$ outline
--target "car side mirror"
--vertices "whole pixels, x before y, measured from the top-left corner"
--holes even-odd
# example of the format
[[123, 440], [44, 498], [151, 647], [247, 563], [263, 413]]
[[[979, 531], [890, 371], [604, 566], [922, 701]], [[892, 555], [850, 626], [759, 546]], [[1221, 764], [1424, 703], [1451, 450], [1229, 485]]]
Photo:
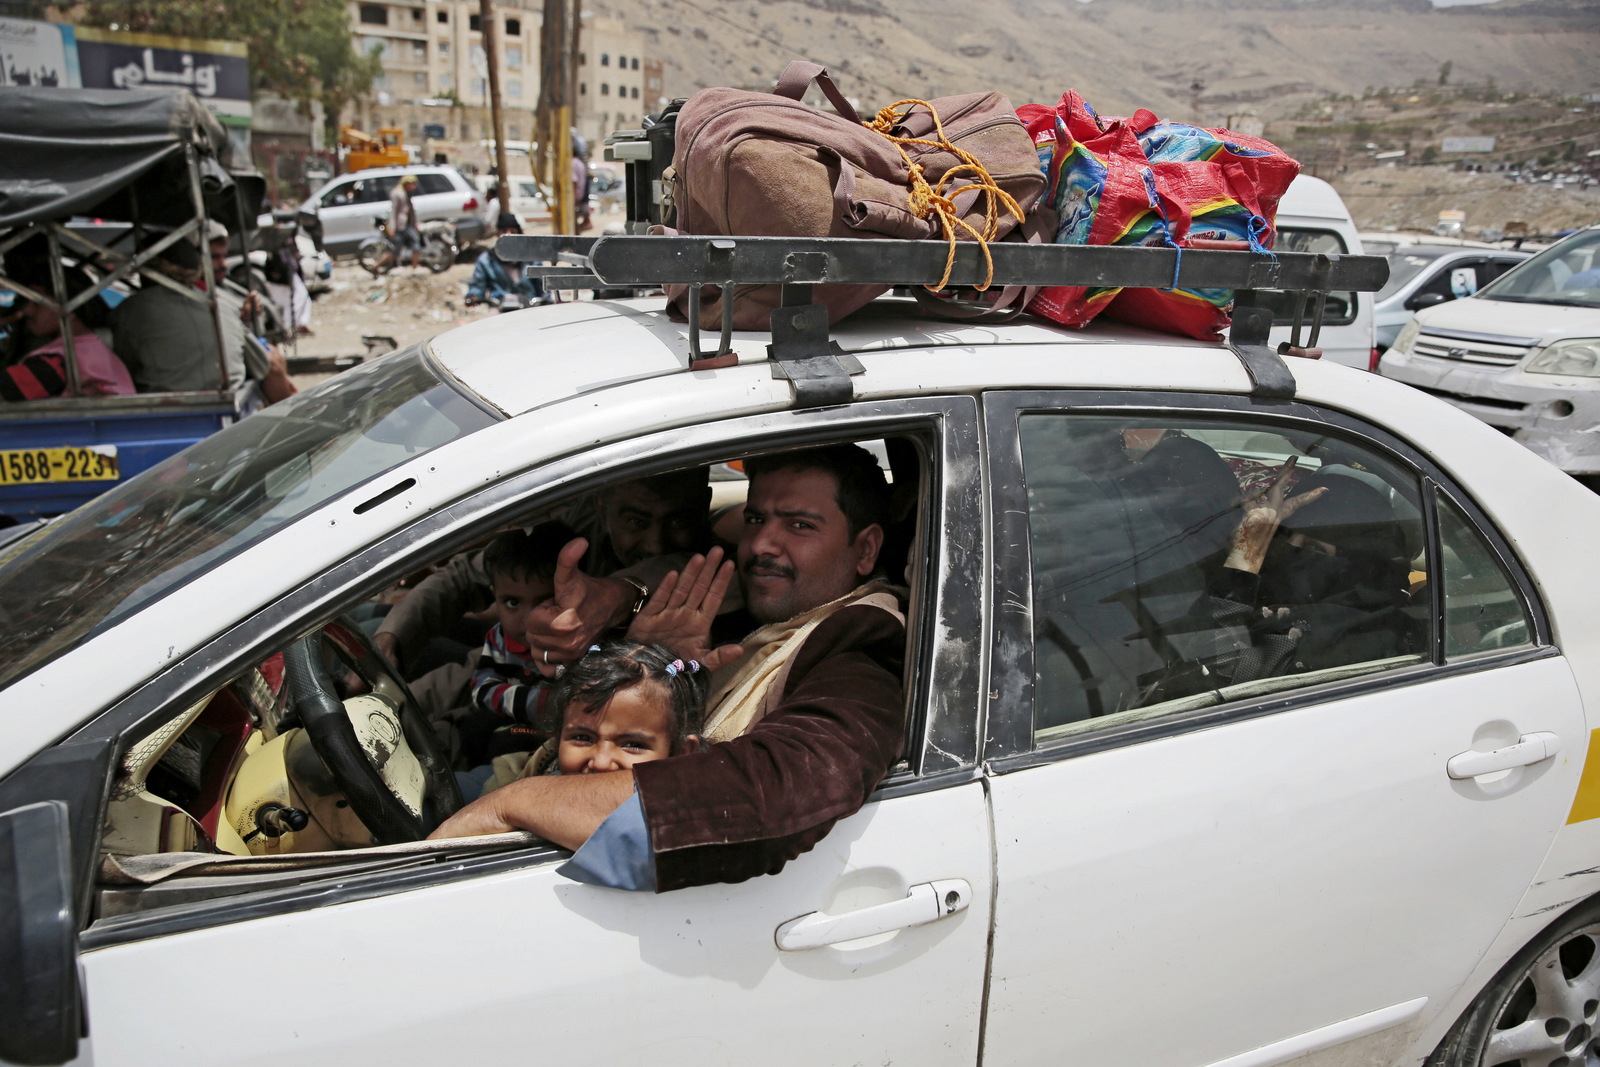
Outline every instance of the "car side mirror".
[[84, 1025], [79, 977], [77, 927], [74, 916], [68, 810], [65, 802], [54, 800], [27, 805], [0, 814], [0, 959], [7, 961], [0, 969], [0, 1061], [25, 1065], [57, 1065], [75, 1059]]
[[1415, 311], [1434, 306], [1447, 302], [1450, 298], [1443, 294], [1436, 292], [1426, 292], [1416, 294], [1407, 301], [1405, 306], [1409, 310]]

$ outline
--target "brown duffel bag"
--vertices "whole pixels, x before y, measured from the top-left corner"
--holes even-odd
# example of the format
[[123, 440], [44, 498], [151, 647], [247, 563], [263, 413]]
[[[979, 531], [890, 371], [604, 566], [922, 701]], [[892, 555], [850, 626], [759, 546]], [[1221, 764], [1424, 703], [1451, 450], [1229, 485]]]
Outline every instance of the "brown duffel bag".
[[[788, 66], [771, 94], [727, 88], [702, 89], [686, 102], [677, 118], [673, 185], [678, 233], [703, 235], [999, 240], [1017, 228], [1045, 191], [1046, 184], [1032, 140], [1006, 96], [994, 91], [928, 101], [904, 101], [882, 110], [872, 126], [863, 124], [821, 65], [796, 60]], [[778, 285], [736, 287], [733, 324], [739, 329], [766, 330], [779, 298]], [[888, 290], [879, 285], [828, 285], [815, 288], [814, 299], [827, 307], [833, 323]], [[701, 307], [701, 326], [715, 329], [721, 322], [721, 303], [707, 289]], [[808, 107], [800, 100], [814, 80], [839, 114]], [[688, 303], [684, 286], [667, 287], [675, 312], [685, 317]], [[951, 146], [981, 165], [975, 168]]]

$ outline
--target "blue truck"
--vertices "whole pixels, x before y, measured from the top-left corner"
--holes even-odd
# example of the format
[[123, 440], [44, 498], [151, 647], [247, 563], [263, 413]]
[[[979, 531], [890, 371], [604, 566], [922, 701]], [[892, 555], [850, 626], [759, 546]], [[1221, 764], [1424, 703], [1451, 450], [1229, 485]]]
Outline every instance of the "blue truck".
[[[218, 388], [189, 392], [84, 395], [72, 329], [61, 329], [65, 386], [60, 395], [0, 403], [0, 527], [61, 515], [260, 407], [259, 371], [248, 371], [243, 383], [230, 386], [224, 350], [223, 307], [209, 256], [199, 255], [205, 289], [182, 285], [151, 268], [151, 261], [180, 240], [203, 248], [219, 223], [242, 248], [249, 247], [264, 184], [259, 175], [233, 164], [231, 144], [219, 122], [184, 89], [90, 90], [0, 87], [0, 286], [14, 308], [26, 301], [42, 304], [66, 320], [89, 300], [114, 301], [136, 275], [143, 285], [160, 284], [204, 306], [218, 335]], [[68, 269], [93, 281], [86, 291], [71, 292], [64, 280]]]

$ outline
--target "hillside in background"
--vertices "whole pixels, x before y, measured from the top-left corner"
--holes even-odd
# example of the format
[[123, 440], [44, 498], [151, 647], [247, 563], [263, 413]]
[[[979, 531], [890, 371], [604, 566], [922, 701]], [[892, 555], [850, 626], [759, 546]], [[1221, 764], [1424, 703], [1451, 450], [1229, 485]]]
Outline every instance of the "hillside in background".
[[1100, 0], [987, 0], [983, 4], [942, 0], [590, 0], [585, 9], [622, 18], [646, 35], [651, 52], [664, 61], [667, 94], [684, 95], [708, 84], [768, 88], [788, 59], [804, 56], [827, 64], [848, 95], [873, 108], [906, 96], [932, 97], [996, 87], [1015, 102], [1054, 101], [1066, 87], [1078, 89], [1101, 111], [1120, 114], [1143, 105], [1165, 116], [1213, 123], [1238, 110], [1253, 109], [1265, 119], [1284, 118], [1327, 94], [1361, 95], [1371, 87], [1410, 86], [1419, 78], [1434, 84], [1446, 62], [1452, 83], [1494, 81], [1500, 89], [1576, 96], [1600, 90], [1600, 3], [1571, 0], [1505, 0], [1489, 5], [1434, 9], [1426, 0]]

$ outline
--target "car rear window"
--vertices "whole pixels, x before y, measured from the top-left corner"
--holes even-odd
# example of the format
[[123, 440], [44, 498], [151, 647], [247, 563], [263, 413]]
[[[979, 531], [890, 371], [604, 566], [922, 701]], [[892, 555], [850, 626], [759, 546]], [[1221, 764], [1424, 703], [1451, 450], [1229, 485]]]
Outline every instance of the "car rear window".
[[[1279, 230], [1274, 247], [1275, 251], [1336, 254], [1345, 254], [1348, 250], [1343, 239], [1337, 232], [1331, 230], [1285, 227]], [[1357, 299], [1354, 292], [1329, 292], [1324, 313], [1324, 325], [1346, 325], [1354, 321], [1357, 309]], [[1294, 320], [1295, 295], [1279, 290], [1260, 290], [1257, 294], [1258, 305], [1272, 308], [1274, 315], [1274, 324], [1280, 326], [1292, 325]], [[1308, 326], [1311, 313], [1309, 305], [1306, 313]]]
[[[1020, 427], [1029, 509], [1036, 637], [1035, 741], [1041, 744], [1153, 717], [1427, 662], [1433, 646], [1430, 598], [1421, 594], [1429, 577], [1420, 479], [1365, 444], [1318, 431], [1290, 431], [1261, 420], [1186, 418], [1177, 412], [1143, 418], [1053, 413], [1023, 415]], [[1233, 552], [1246, 498], [1251, 510], [1280, 479], [1289, 496], [1308, 494], [1272, 537], [1263, 558], [1241, 567]]]
[[0, 646], [0, 687], [35, 669], [309, 511], [404, 462], [491, 423], [494, 419], [439, 379], [416, 347], [345, 371], [316, 388], [269, 407], [201, 441], [0, 552], [0, 627], [8, 636]]

